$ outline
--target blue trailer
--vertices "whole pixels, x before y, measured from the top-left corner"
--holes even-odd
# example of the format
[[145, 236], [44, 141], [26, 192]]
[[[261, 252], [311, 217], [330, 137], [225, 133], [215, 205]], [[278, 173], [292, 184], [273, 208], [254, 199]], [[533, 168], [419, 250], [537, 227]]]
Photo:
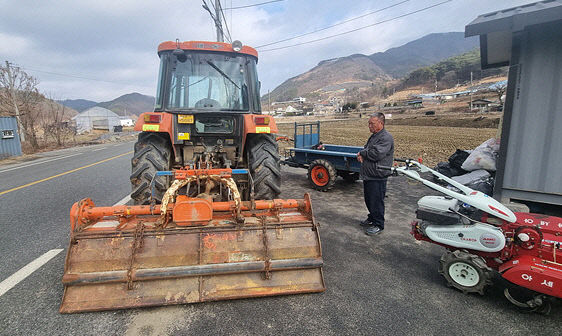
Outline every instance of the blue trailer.
[[345, 181], [354, 182], [358, 180], [361, 165], [356, 158], [358, 153], [363, 147], [322, 144], [320, 141], [320, 121], [312, 123], [295, 123], [294, 134], [294, 147], [290, 148], [285, 151], [285, 159], [280, 163], [290, 166], [304, 168], [308, 169], [308, 179], [314, 188], [321, 191], [327, 191], [333, 187], [338, 176], [341, 176]]

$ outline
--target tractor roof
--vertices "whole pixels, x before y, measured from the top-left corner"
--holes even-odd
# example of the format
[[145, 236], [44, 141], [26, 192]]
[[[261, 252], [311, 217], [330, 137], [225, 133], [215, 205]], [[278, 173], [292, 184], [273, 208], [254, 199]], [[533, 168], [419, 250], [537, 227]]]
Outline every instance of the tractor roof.
[[[228, 43], [221, 42], [199, 41], [189, 41], [181, 42], [167, 41], [161, 43], [158, 47], [158, 53], [169, 50], [172, 51], [176, 49], [179, 43], [179, 49], [186, 50], [203, 50], [208, 51], [229, 52], [236, 53], [233, 49], [232, 45]], [[257, 58], [258, 56], [257, 52], [254, 48], [247, 46], [243, 46], [241, 50], [237, 53], [241, 53], [253, 56]]]

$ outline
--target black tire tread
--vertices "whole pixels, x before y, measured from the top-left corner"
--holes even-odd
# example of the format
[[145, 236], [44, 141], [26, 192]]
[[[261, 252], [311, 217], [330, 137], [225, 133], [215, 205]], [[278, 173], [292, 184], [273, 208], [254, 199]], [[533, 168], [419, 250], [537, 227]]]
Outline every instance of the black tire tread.
[[277, 198], [281, 192], [281, 177], [280, 158], [278, 152], [278, 147], [277, 143], [273, 137], [267, 134], [250, 135], [247, 142], [247, 150], [249, 162], [248, 166], [254, 182], [254, 197], [258, 200], [269, 200]]
[[[138, 139], [134, 146], [134, 154], [131, 160], [131, 174], [130, 178], [132, 190], [131, 197], [136, 205], [150, 204], [151, 191], [150, 184], [157, 171], [170, 170], [171, 154], [171, 145], [167, 139], [156, 133], [144, 132], [139, 134]], [[160, 203], [164, 194], [170, 183], [169, 178], [163, 176], [155, 178], [155, 189], [154, 198], [156, 203]]]
[[[455, 288], [466, 294], [471, 293], [479, 293], [480, 295], [484, 295], [485, 289], [492, 284], [492, 271], [481, 257], [471, 254], [465, 250], [457, 250], [453, 251], [446, 251], [441, 257], [438, 271], [446, 280], [448, 286]], [[472, 287], [467, 287], [458, 283], [451, 278], [448, 271], [449, 266], [455, 262], [459, 262], [460, 261], [469, 264], [478, 271], [480, 278], [479, 283]]]

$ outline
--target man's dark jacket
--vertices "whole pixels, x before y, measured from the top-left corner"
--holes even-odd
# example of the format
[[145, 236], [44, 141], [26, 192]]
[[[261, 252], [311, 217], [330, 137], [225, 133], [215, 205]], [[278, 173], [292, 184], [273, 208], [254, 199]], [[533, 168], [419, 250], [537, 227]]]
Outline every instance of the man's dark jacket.
[[391, 170], [377, 169], [377, 165], [389, 167], [393, 165], [394, 143], [392, 135], [383, 128], [382, 130], [371, 135], [363, 149], [359, 152], [364, 159], [362, 164], [360, 172], [362, 180], [372, 180], [383, 179], [391, 175]]

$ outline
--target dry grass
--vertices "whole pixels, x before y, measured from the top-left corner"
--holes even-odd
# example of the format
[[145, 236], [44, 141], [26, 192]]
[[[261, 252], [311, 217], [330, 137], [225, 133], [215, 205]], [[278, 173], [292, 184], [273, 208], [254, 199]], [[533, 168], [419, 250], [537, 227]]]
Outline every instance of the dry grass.
[[[425, 164], [433, 166], [441, 161], [445, 161], [457, 149], [473, 149], [486, 140], [496, 135], [496, 128], [450, 127], [424, 126], [394, 125], [388, 125], [387, 130], [393, 135], [395, 142], [395, 157], [423, 158]], [[320, 137], [323, 143], [340, 145], [363, 146], [370, 135], [367, 124], [367, 119], [326, 122], [321, 123]], [[292, 136], [294, 132], [294, 126], [290, 124], [281, 124], [278, 133]], [[292, 147], [293, 143], [280, 143], [281, 152], [286, 148]]]

